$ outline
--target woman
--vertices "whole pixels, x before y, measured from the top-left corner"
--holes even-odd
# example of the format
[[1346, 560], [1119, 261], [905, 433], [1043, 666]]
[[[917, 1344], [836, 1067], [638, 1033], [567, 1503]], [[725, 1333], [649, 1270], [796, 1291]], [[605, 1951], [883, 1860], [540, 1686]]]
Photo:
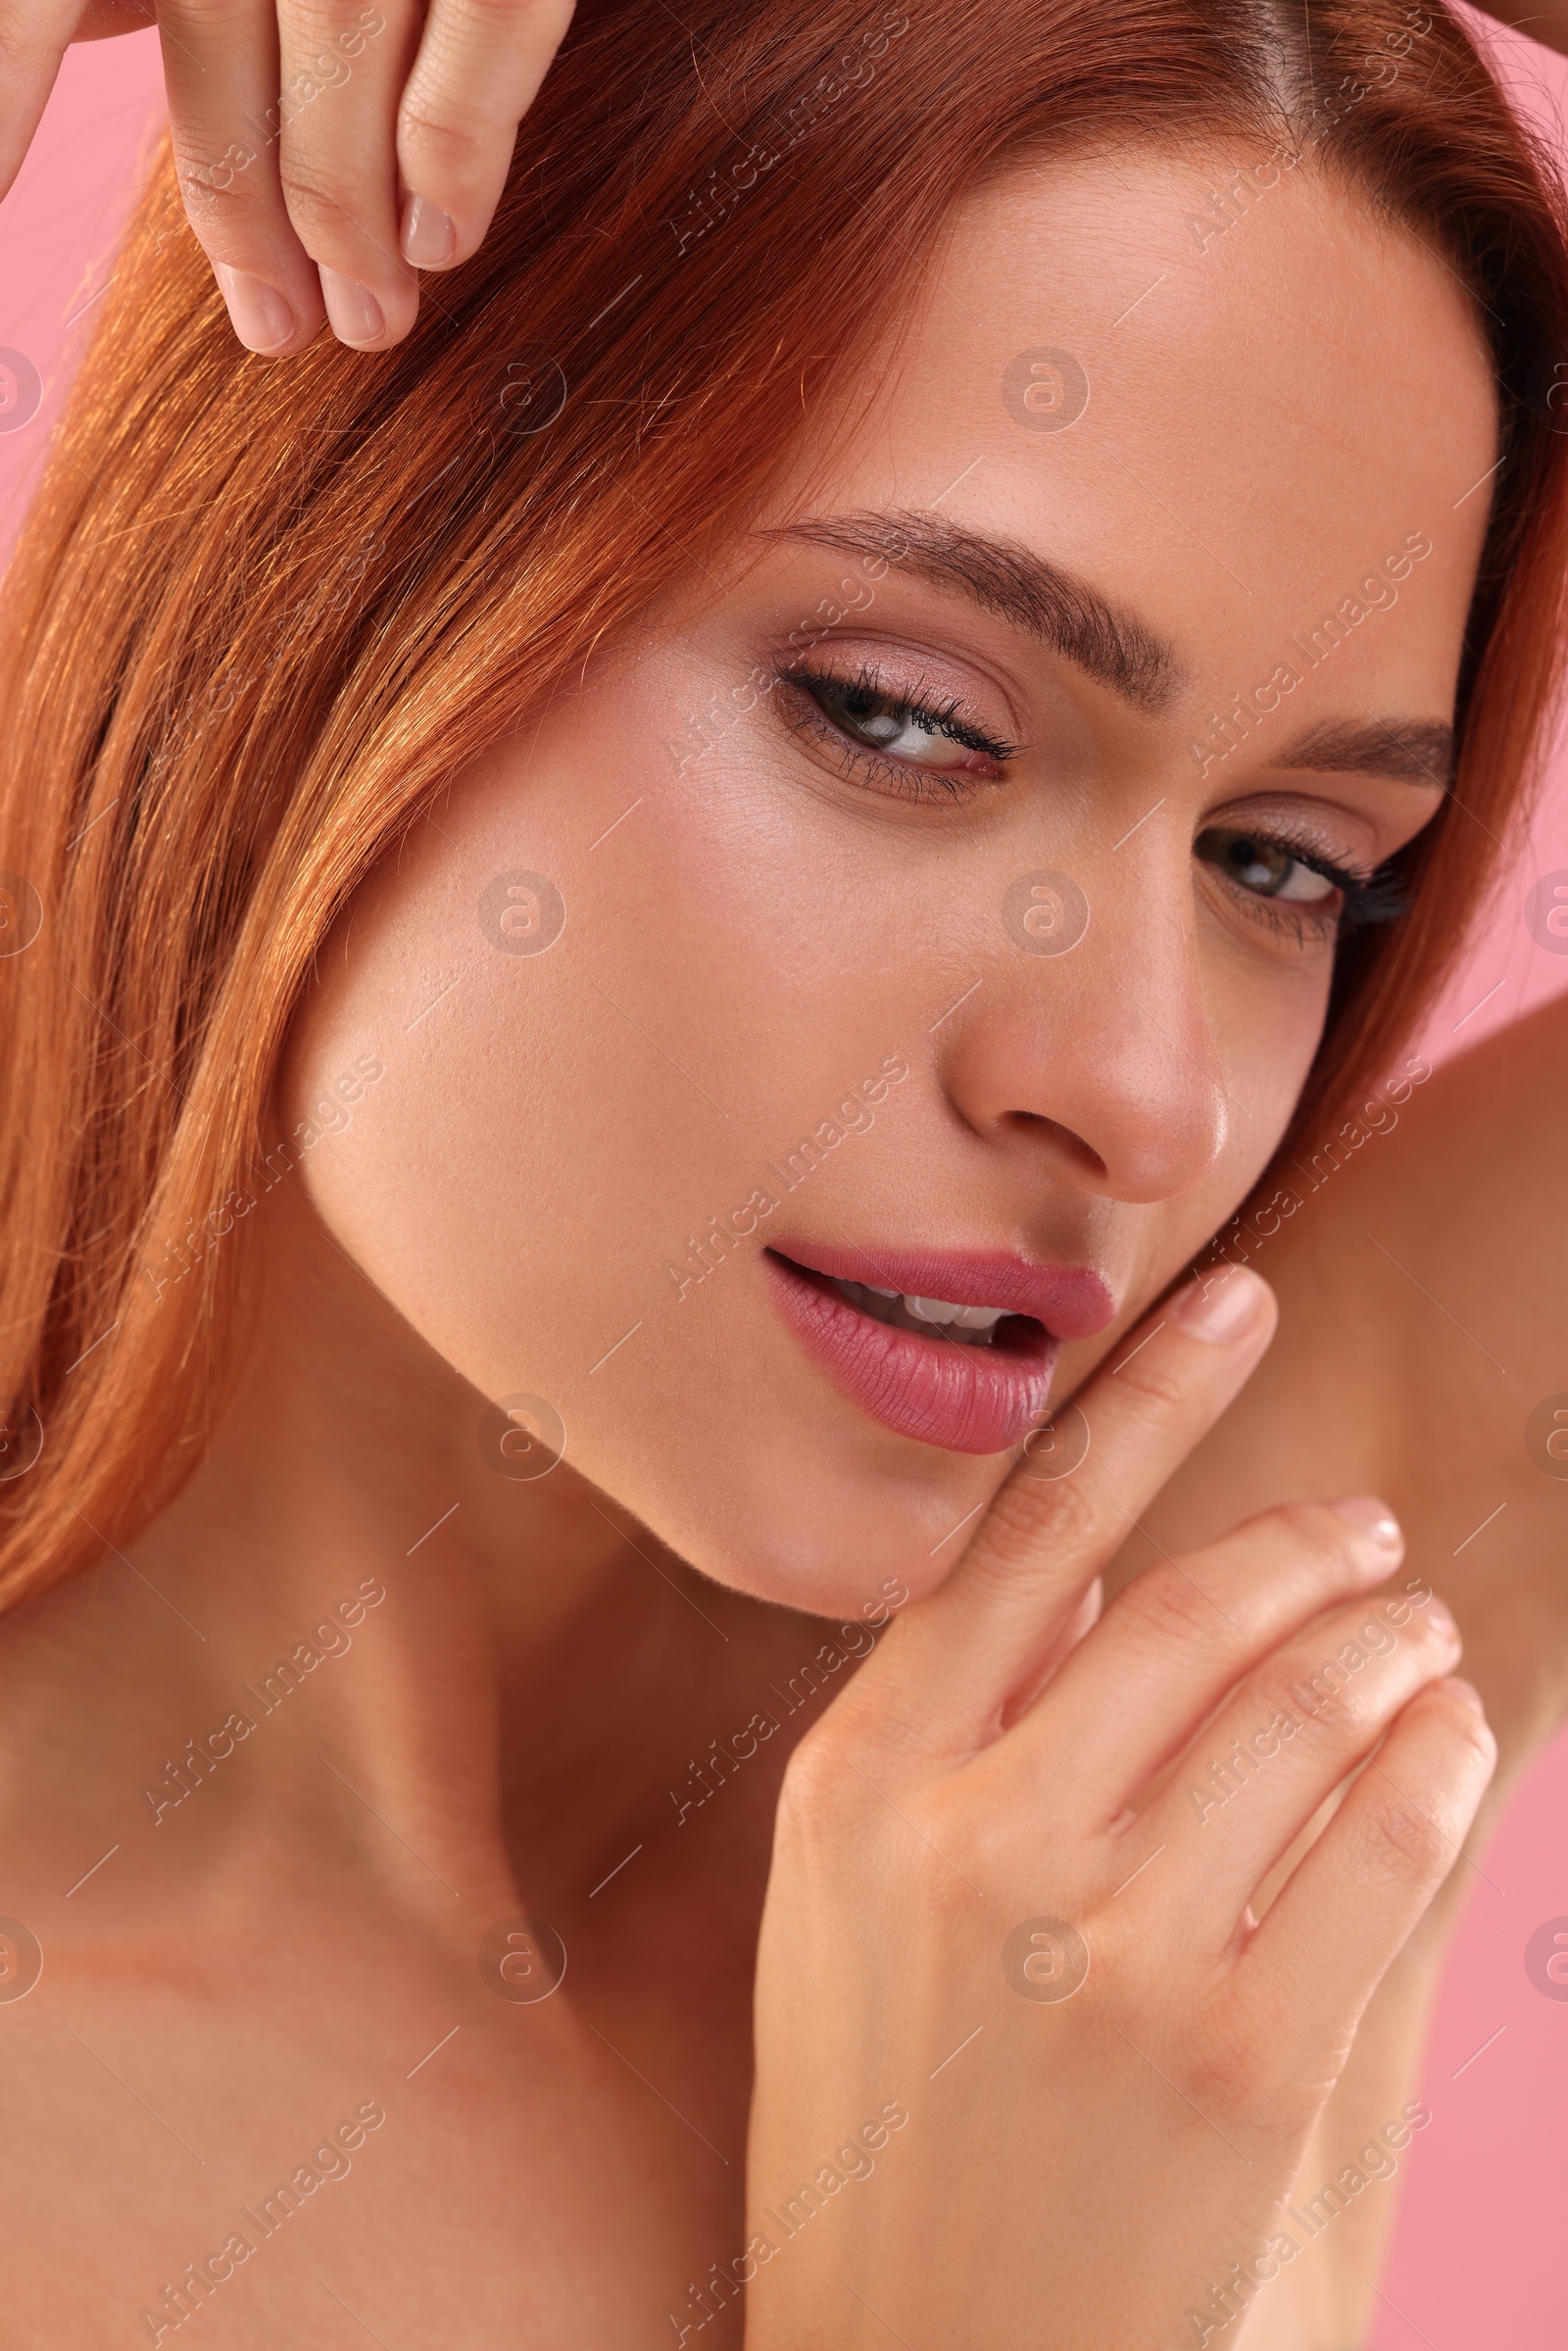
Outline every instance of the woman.
[[[1407, 2022], [1348, 2058], [1362, 2014], [1447, 1879], [1494, 1752], [1453, 1671], [1459, 1640], [1375, 1486], [1291, 1453], [1273, 1391], [1269, 1489], [1205, 1436], [1263, 1355], [1274, 1308], [1244, 1257], [1263, 1244], [1288, 1303], [1367, 1158], [1288, 1212], [1289, 1169], [1365, 1102], [1418, 1100], [1399, 1045], [1480, 889], [1547, 705], [1564, 528], [1561, 449], [1537, 387], [1568, 316], [1555, 209], [1465, 39], [1433, 10], [1286, 12], [1148, 7], [712, 16], [688, 54], [653, 62], [635, 10], [582, 11], [492, 236], [396, 350], [250, 365], [153, 190], [13, 586], [11, 1064], [29, 1106], [8, 1143], [14, 1473], [5, 1647], [12, 2166], [16, 2308], [51, 2339], [335, 2337], [832, 2343], [1329, 2341], [1362, 2325], [1348, 2217], [1318, 2244], [1316, 2154], [1396, 2075], [1380, 2143], [1408, 2144]], [[1381, 1362], [1344, 1450], [1411, 1484]], [[1096, 1582], [1134, 1529], [1155, 1560], [1099, 1623]], [[1298, 1388], [1328, 1350], [1289, 1322]], [[83, 2246], [66, 2167], [94, 2196]]]

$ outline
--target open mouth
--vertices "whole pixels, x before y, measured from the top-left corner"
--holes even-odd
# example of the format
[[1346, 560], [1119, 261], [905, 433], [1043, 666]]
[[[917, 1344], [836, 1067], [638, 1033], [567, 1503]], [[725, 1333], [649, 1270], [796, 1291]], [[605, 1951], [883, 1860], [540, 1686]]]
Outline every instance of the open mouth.
[[764, 1252], [763, 1264], [784, 1317], [836, 1383], [883, 1424], [906, 1436], [956, 1450], [990, 1454], [1018, 1444], [1047, 1414], [1054, 1369], [1062, 1340], [1103, 1327], [1115, 1309], [1101, 1278], [1081, 1268], [1051, 1269], [1000, 1252], [867, 1251], [791, 1242], [788, 1251], [776, 1245]]
[[810, 1267], [795, 1266], [795, 1270], [834, 1292], [858, 1311], [890, 1328], [906, 1331], [932, 1344], [950, 1343], [1009, 1352], [1034, 1351], [1040, 1340], [1049, 1336], [1034, 1318], [1015, 1313], [1005, 1306], [978, 1305], [915, 1295], [814, 1273]]
[[890, 1327], [908, 1330], [919, 1336], [980, 1347], [1007, 1344], [1001, 1328], [1005, 1321], [1027, 1321], [1003, 1307], [965, 1305], [935, 1298], [912, 1297], [868, 1285], [833, 1279], [832, 1286], [854, 1307]]

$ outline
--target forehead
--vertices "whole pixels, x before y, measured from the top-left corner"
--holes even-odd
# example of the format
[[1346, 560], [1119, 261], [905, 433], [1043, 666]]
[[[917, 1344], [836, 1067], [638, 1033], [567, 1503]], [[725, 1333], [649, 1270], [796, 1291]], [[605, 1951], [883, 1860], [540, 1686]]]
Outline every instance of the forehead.
[[1083, 574], [1177, 646], [1200, 698], [1244, 687], [1290, 636], [1335, 609], [1414, 534], [1429, 542], [1398, 627], [1355, 628], [1334, 668], [1339, 701], [1352, 676], [1428, 710], [1448, 702], [1488, 513], [1497, 421], [1492, 365], [1473, 301], [1436, 251], [1306, 161], [1287, 170], [1265, 149], [1242, 146], [1186, 152], [1147, 148], [1038, 166], [1020, 162], [956, 208], [906, 318], [850, 385], [800, 494], [814, 511], [909, 506], [1010, 537]]

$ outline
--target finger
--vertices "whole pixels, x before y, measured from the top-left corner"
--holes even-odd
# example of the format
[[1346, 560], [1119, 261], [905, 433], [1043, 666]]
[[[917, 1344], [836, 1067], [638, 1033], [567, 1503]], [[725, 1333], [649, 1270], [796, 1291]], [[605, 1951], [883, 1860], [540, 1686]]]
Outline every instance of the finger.
[[1072, 1475], [1042, 1482], [1025, 1455], [994, 1499], [957, 1567], [938, 1591], [906, 1611], [853, 1685], [868, 1707], [893, 1684], [926, 1739], [964, 1752], [994, 1734], [1003, 1708], [1033, 1672], [1091, 1581], [1117, 1549], [1149, 1501], [1232, 1399], [1267, 1347], [1277, 1316], [1271, 1291], [1250, 1270], [1235, 1268], [1221, 1281], [1194, 1281], [1112, 1354], [1073, 1401], [1088, 1428], [1089, 1449]]
[[450, 267], [470, 257], [484, 236], [507, 179], [518, 123], [531, 105], [573, 14], [570, 0], [433, 0], [416, 59], [397, 114], [397, 157], [405, 192], [400, 248], [407, 262], [428, 269]]
[[1283, 1648], [1245, 1685], [1204, 1730], [1147, 1817], [1147, 1832], [1171, 1843], [1178, 1862], [1200, 1850], [1203, 1867], [1180, 1877], [1188, 1933], [1217, 1949], [1229, 1942], [1241, 1913], [1268, 1873], [1322, 1805], [1372, 1751], [1396, 1714], [1428, 1684], [1452, 1671], [1461, 1650], [1457, 1631], [1444, 1604], [1434, 1598], [1418, 1610], [1402, 1599], [1340, 1614]]
[[1103, 1609], [1103, 1580], [1097, 1576], [1065, 1618], [1038, 1661], [1028, 1682], [1012, 1694], [1003, 1709], [1000, 1728], [1008, 1729], [1032, 1705], [1101, 1619]]
[[152, 0], [86, 0], [71, 36], [73, 44], [114, 37], [152, 25], [156, 21], [157, 12]]
[[1403, 1710], [1370, 1767], [1360, 1775], [1323, 1834], [1296, 1869], [1250, 1938], [1238, 1971], [1267, 2014], [1281, 2015], [1337, 2046], [1352, 2033], [1371, 1993], [1409, 1936], [1457, 1859], [1496, 1762], [1496, 1745], [1470, 1686], [1450, 1680], [1421, 1693]]
[[79, 0], [11, 0], [0, 11], [0, 197], [9, 190], [37, 129], [67, 46], [71, 44], [81, 9]]
[[[1084, 1825], [1102, 1825], [1134, 1801], [1159, 1770], [1180, 1752], [1237, 1683], [1291, 1635], [1347, 1595], [1385, 1581], [1402, 1555], [1402, 1537], [1387, 1506], [1367, 1496], [1337, 1504], [1294, 1503], [1260, 1514], [1201, 1550], [1147, 1569], [1117, 1595], [1093, 1644], [1065, 1665], [1053, 1686], [1051, 1704], [1032, 1713], [1018, 1735], [1032, 1749], [1034, 1769], [1066, 1791]], [[1120, 1726], [1114, 1743], [1095, 1735], [1112, 1718]]]
[[186, 218], [213, 266], [237, 337], [250, 351], [283, 357], [303, 348], [319, 328], [324, 315], [317, 272], [290, 225], [278, 179], [274, 125], [277, 62], [275, 24], [268, 0], [159, 0], [159, 31], [168, 92], [172, 142]]
[[400, 93], [416, 46], [420, 22], [416, 0], [280, 0], [280, 175], [290, 220], [306, 252], [318, 265], [327, 315], [337, 339], [360, 349], [384, 349], [403, 339], [413, 324], [418, 308], [418, 277], [398, 252], [398, 199], [395, 123]]

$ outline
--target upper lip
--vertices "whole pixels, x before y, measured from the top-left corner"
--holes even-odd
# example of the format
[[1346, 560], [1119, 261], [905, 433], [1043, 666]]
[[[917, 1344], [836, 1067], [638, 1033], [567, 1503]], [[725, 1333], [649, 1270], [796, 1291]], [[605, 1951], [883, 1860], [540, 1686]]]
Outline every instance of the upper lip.
[[859, 1248], [792, 1240], [770, 1244], [776, 1254], [830, 1278], [961, 1305], [990, 1306], [1032, 1317], [1056, 1339], [1092, 1337], [1111, 1322], [1117, 1307], [1105, 1279], [1089, 1266], [1046, 1266], [1011, 1252]]

